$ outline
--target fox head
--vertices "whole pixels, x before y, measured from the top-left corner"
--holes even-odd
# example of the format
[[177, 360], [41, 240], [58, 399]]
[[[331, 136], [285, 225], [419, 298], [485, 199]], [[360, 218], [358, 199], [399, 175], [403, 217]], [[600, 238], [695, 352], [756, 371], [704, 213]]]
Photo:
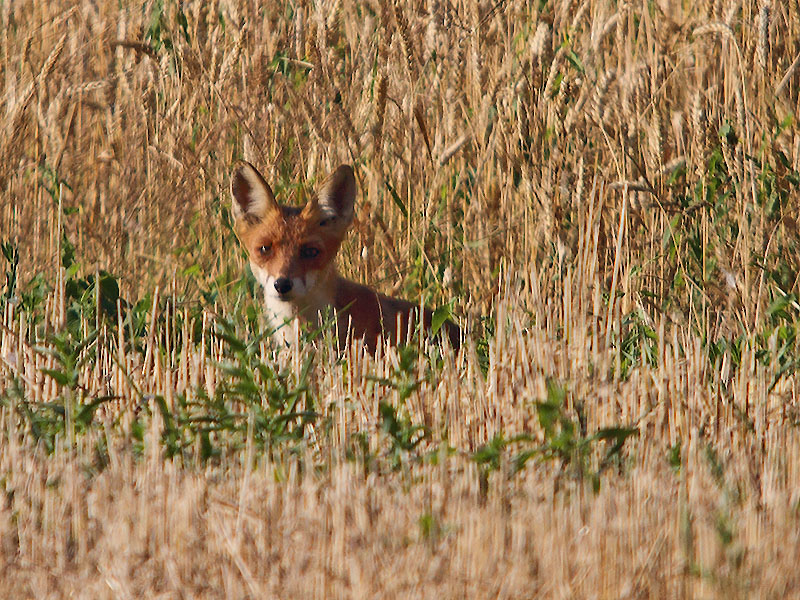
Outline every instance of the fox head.
[[353, 222], [356, 185], [353, 170], [350, 166], [342, 165], [324, 181], [318, 190], [304, 206], [283, 206], [278, 204], [270, 187], [259, 172], [249, 163], [243, 162], [234, 173], [231, 181], [232, 209], [235, 230], [249, 257], [254, 275], [264, 288], [267, 302], [271, 304], [284, 302], [301, 310], [308, 306], [313, 307], [325, 302], [326, 282], [335, 271], [334, 258], [348, 229]]

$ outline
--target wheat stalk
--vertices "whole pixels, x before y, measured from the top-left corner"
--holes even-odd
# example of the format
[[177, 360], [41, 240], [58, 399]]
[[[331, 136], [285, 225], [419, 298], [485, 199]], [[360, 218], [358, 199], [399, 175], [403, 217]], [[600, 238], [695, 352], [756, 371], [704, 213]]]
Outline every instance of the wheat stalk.
[[768, 68], [769, 38], [770, 14], [770, 5], [769, 1], [763, 1], [758, 16], [758, 42], [756, 46], [756, 55], [761, 68], [765, 70]]
[[373, 143], [374, 150], [373, 150], [379, 161], [382, 159], [383, 133], [384, 122], [388, 89], [388, 79], [383, 73], [379, 79], [377, 96], [376, 101], [376, 120], [374, 128]]
[[404, 14], [401, 3], [394, 4], [394, 14], [397, 25], [400, 32], [402, 41], [405, 49], [405, 53], [408, 70], [412, 81], [416, 81], [418, 76], [417, 55], [411, 33], [409, 24]]

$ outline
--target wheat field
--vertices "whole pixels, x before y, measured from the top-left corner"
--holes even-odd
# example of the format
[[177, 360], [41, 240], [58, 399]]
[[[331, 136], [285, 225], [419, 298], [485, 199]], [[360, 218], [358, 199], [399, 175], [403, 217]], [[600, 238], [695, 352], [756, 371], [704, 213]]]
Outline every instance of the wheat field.
[[[0, 591], [12, 598], [800, 598], [800, 381], [798, 377], [800, 150], [800, 3], [759, 1], [501, 0], [292, 0], [264, 3], [247, 0], [0, 0], [0, 191], [0, 312]], [[229, 178], [242, 157], [260, 168], [282, 201], [291, 203], [342, 163], [353, 164], [359, 187], [356, 222], [338, 258], [341, 273], [377, 289], [450, 312], [466, 340], [458, 354], [423, 335], [372, 357], [357, 343], [338, 353], [327, 332], [295, 331], [296, 344], [279, 349], [269, 339], [255, 283], [231, 227]]]

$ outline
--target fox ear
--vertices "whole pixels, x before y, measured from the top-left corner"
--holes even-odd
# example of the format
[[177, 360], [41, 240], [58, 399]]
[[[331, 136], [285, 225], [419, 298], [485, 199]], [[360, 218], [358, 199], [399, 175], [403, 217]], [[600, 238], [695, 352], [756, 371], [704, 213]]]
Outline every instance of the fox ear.
[[250, 222], [258, 222], [271, 212], [279, 209], [278, 204], [270, 187], [254, 166], [243, 160], [241, 164], [235, 171], [231, 181], [231, 193], [235, 201], [232, 205], [232, 211], [235, 222], [243, 218]]
[[304, 212], [308, 215], [313, 214], [320, 219], [320, 225], [325, 226], [329, 225], [334, 228], [344, 230], [352, 223], [354, 212], [354, 206], [356, 191], [356, 183], [353, 170], [349, 165], [341, 165], [324, 182], [316, 197], [307, 205]]

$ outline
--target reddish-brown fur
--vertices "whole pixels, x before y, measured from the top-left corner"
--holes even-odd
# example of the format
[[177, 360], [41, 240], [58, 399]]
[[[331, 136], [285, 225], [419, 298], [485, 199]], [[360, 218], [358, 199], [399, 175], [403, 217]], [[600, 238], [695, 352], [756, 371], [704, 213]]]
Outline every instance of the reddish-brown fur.
[[[381, 294], [365, 286], [339, 277], [334, 306], [337, 311], [347, 311], [352, 320], [352, 329], [354, 337], [363, 337], [370, 350], [374, 352], [378, 339], [382, 336], [387, 337], [394, 345], [405, 341], [409, 333], [414, 331], [416, 317], [419, 313], [420, 307], [410, 302]], [[446, 320], [442, 327], [454, 348], [458, 350], [460, 333], [458, 326]], [[423, 326], [425, 330], [430, 330], [432, 319], [432, 312], [425, 308], [423, 316]]]
[[[339, 277], [335, 267], [335, 256], [352, 221], [355, 185], [352, 169], [342, 165], [323, 185], [321, 191], [303, 207], [279, 206], [268, 185], [252, 165], [245, 163], [234, 173], [231, 188], [235, 201], [233, 211], [237, 235], [248, 253], [253, 271], [265, 291], [265, 305], [280, 338], [287, 339], [280, 329], [285, 322], [295, 319], [316, 325], [319, 311], [334, 308], [341, 343], [348, 334], [357, 339], [362, 339], [373, 353], [381, 336], [394, 344], [403, 342], [416, 329], [419, 306], [406, 301], [385, 296], [365, 286]], [[448, 321], [442, 327], [454, 348], [459, 348], [460, 331], [456, 325]], [[431, 328], [432, 312], [426, 309], [423, 313], [423, 326], [427, 331]], [[284, 295], [277, 290], [291, 281], [291, 290]]]

